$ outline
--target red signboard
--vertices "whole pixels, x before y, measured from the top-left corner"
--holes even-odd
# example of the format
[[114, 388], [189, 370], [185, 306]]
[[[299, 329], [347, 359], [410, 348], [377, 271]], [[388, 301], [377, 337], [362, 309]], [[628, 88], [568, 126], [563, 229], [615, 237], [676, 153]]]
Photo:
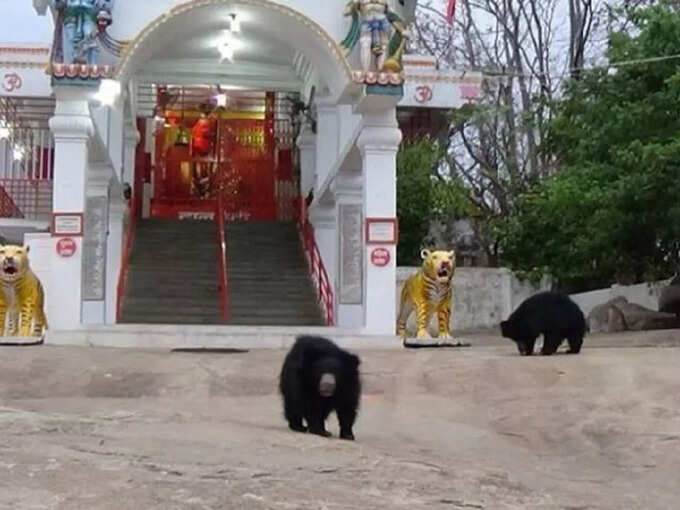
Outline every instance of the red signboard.
[[59, 239], [56, 245], [56, 250], [59, 256], [66, 258], [74, 255], [76, 251], [76, 242], [71, 238], [66, 237]]
[[385, 248], [375, 248], [371, 253], [371, 263], [375, 266], [379, 267], [383, 267], [387, 266], [390, 262], [391, 258], [389, 250]]

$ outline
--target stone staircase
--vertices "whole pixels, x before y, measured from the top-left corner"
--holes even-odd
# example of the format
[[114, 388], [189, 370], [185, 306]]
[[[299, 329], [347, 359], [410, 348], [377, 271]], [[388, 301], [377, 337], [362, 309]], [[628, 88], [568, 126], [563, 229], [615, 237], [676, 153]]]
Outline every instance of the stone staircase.
[[221, 323], [219, 301], [216, 227], [214, 221], [147, 219], [138, 223], [132, 252], [127, 286], [120, 322], [138, 324], [170, 324], [193, 325]]
[[315, 290], [309, 276], [307, 264], [301, 245], [297, 228], [293, 222], [228, 222], [226, 230], [227, 244], [227, 267], [230, 315], [230, 325], [275, 326], [323, 326], [324, 322], [317, 302]]

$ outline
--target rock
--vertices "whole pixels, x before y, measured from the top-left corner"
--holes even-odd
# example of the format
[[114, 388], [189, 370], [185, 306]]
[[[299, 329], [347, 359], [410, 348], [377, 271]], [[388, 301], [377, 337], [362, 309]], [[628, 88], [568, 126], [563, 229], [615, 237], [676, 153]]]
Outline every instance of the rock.
[[638, 331], [680, 328], [680, 319], [675, 314], [651, 310], [635, 303], [629, 303], [626, 298], [619, 296], [604, 304], [594, 307], [588, 317], [588, 324], [591, 332], [604, 332], [608, 333], [624, 331]]
[[589, 314], [587, 320], [590, 332], [603, 332], [608, 333], [626, 331], [626, 326], [623, 315], [619, 307], [628, 303], [626, 297], [619, 296], [603, 304], [594, 307]]
[[640, 305], [633, 303], [628, 303], [619, 307], [623, 314], [625, 323], [628, 330], [633, 331], [641, 331], [661, 329], [673, 329], [680, 328], [680, 319], [673, 314], [650, 310]]

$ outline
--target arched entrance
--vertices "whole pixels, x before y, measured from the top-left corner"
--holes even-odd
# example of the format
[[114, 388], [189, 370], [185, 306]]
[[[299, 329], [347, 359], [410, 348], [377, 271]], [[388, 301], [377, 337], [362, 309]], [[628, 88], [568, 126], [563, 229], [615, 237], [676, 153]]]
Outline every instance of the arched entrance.
[[[130, 44], [121, 59], [115, 76], [129, 93], [131, 110], [139, 117], [154, 119], [145, 136], [154, 140], [148, 181], [152, 188], [151, 217], [175, 220], [186, 218], [223, 218], [215, 204], [225, 205], [227, 220], [259, 222], [253, 229], [227, 224], [229, 292], [241, 294], [229, 298], [234, 324], [275, 324], [318, 325], [322, 316], [312, 293], [298, 287], [298, 283], [309, 284], [307, 269], [291, 263], [286, 272], [291, 280], [286, 288], [276, 271], [299, 252], [299, 242], [290, 229], [300, 202], [299, 184], [294, 171], [294, 108], [309, 101], [309, 90], [335, 101], [350, 87], [352, 74], [340, 47], [318, 24], [294, 10], [267, 0], [198, 0], [182, 4], [148, 25]], [[149, 252], [170, 254], [162, 248], [171, 241], [186, 244], [186, 252], [201, 255], [207, 250], [196, 250], [195, 236], [210, 235], [198, 228], [188, 236], [181, 227], [164, 226], [155, 230], [147, 224], [145, 238], [149, 250], [132, 256], [131, 280], [147, 282], [136, 287], [133, 302], [152, 307], [155, 274], [175, 275], [158, 267], [164, 262]], [[204, 317], [202, 303], [211, 299], [209, 292], [197, 294], [189, 307], [182, 308], [183, 296], [166, 297], [180, 287], [167, 284], [165, 294], [157, 300], [169, 305], [158, 317], [182, 317], [185, 323], [192, 321], [187, 308], [195, 308], [202, 322], [211, 322], [214, 316]], [[277, 301], [292, 308], [278, 319], [257, 310], [261, 303]], [[153, 317], [154, 313], [131, 314], [135, 323]], [[310, 295], [303, 302], [288, 298], [292, 287], [299, 296]], [[139, 261], [137, 271], [151, 276], [135, 276], [134, 258]], [[259, 291], [251, 296], [243, 296], [243, 288]], [[205, 269], [205, 263], [191, 265], [194, 277], [198, 266]], [[261, 292], [270, 283], [272, 293]], [[208, 271], [199, 278], [208, 282]], [[300, 322], [290, 323], [292, 317], [300, 317]], [[178, 307], [176, 315], [169, 307]]]
[[[232, 16], [237, 15], [239, 29], [234, 62], [242, 61], [281, 64], [282, 50], [288, 49], [302, 53], [323, 81], [332, 97], [339, 97], [352, 81], [352, 71], [339, 44], [317, 23], [294, 9], [269, 0], [193, 0], [177, 6], [148, 24], [127, 47], [117, 67], [116, 78], [124, 84], [151, 60], [172, 50], [181, 42], [183, 46], [192, 51], [183, 55], [199, 59], [218, 55], [215, 49], [219, 43], [220, 34], [230, 27]], [[289, 64], [294, 65], [292, 59]]]
[[[145, 116], [152, 114], [165, 119], [166, 129], [162, 127], [156, 133], [155, 173], [153, 181], [154, 211], [170, 210], [168, 201], [192, 199], [191, 208], [183, 207], [185, 213], [199, 213], [211, 205], [197, 203], [197, 199], [211, 198], [205, 187], [211, 179], [229, 187], [230, 206], [249, 192], [248, 204], [231, 212], [238, 216], [266, 219], [279, 207], [275, 199], [282, 190], [289, 196], [294, 126], [294, 109], [310, 101], [310, 90], [331, 100], [341, 97], [352, 83], [352, 72], [341, 47], [320, 25], [297, 10], [268, 0], [195, 0], [181, 4], [148, 24], [128, 45], [117, 67], [116, 78], [132, 92], [133, 109]], [[200, 138], [191, 136], [209, 129], [215, 140], [211, 147], [201, 148]]]

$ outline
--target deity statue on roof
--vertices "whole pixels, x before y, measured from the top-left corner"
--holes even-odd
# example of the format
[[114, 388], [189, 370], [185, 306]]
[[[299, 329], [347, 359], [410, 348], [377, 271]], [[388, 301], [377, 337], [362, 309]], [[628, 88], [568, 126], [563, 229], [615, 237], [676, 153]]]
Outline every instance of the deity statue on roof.
[[341, 43], [348, 54], [354, 47], [358, 41], [360, 46], [360, 63], [363, 71], [375, 71], [398, 72], [402, 70], [401, 62], [407, 41], [410, 36], [408, 29], [402, 19], [389, 8], [388, 0], [349, 0], [346, 6], [344, 16], [351, 16], [352, 21], [348, 35]]
[[49, 5], [55, 9], [56, 13], [53, 61], [68, 64], [85, 64], [92, 65], [96, 64], [99, 52], [98, 37], [102, 28], [111, 24], [112, 18], [111, 13], [113, 8], [114, 0], [49, 0]]

